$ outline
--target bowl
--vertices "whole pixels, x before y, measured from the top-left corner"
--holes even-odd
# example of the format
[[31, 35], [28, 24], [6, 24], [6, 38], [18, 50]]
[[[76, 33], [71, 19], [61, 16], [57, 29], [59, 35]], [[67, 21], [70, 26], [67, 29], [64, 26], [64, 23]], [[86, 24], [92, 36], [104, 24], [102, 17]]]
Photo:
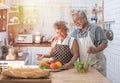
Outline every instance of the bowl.
[[89, 68], [89, 63], [88, 66], [85, 70], [84, 66], [84, 62], [82, 62], [76, 61], [75, 63], [74, 61], [74, 66], [77, 72], [82, 73], [87, 72]]

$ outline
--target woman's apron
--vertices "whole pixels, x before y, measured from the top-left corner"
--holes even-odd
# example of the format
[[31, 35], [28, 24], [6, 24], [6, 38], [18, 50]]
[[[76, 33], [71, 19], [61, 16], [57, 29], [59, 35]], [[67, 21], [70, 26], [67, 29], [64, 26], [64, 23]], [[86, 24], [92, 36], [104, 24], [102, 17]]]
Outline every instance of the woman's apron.
[[69, 44], [70, 40], [69, 38], [68, 45], [56, 44], [54, 48], [53, 49], [52, 55], [55, 60], [60, 61], [63, 65], [67, 63], [71, 60], [73, 56], [69, 47]]
[[[106, 76], [106, 62], [105, 57], [103, 53], [104, 52], [98, 52], [100, 53], [93, 54], [89, 54], [89, 63], [92, 64], [90, 65], [94, 67], [105, 76]], [[87, 51], [90, 46], [96, 48], [96, 47], [93, 43], [90, 36], [89, 31], [88, 32], [88, 33], [86, 37], [80, 38], [79, 37], [79, 33], [77, 36], [79, 46], [80, 52], [80, 61], [83, 61], [84, 63], [87, 53]]]

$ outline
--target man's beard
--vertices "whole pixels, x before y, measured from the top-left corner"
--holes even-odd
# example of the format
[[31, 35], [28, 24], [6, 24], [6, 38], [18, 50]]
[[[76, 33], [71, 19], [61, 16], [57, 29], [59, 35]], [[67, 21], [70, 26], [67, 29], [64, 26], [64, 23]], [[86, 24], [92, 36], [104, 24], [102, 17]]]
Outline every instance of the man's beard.
[[84, 28], [83, 27], [83, 25], [81, 24], [79, 25], [75, 25], [80, 29]]

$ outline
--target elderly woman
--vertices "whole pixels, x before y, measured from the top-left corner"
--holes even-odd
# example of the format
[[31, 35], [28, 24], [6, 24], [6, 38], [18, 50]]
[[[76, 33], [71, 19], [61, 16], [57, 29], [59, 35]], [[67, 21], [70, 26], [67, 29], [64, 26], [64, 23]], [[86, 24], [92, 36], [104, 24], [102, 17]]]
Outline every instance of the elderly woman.
[[55, 23], [54, 26], [55, 30], [57, 34], [57, 36], [53, 38], [51, 47], [49, 55], [42, 55], [41, 57], [41, 54], [38, 54], [38, 58], [36, 59], [48, 58], [52, 57], [56, 60], [61, 62], [63, 64], [63, 68], [66, 69], [70, 68], [77, 59], [79, 55], [79, 50], [77, 40], [72, 37], [69, 37], [67, 33], [68, 29], [66, 25], [66, 22], [62, 21], [59, 21]]

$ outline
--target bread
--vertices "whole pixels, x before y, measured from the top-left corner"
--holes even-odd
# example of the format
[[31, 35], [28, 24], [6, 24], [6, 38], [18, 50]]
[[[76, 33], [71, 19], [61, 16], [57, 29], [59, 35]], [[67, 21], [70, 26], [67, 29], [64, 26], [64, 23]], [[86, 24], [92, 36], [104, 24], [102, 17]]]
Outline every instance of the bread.
[[38, 68], [13, 68], [15, 69], [10, 69], [2, 71], [2, 75], [4, 76], [18, 78], [38, 78], [45, 77], [49, 76], [49, 71], [45, 70], [42, 70]]

